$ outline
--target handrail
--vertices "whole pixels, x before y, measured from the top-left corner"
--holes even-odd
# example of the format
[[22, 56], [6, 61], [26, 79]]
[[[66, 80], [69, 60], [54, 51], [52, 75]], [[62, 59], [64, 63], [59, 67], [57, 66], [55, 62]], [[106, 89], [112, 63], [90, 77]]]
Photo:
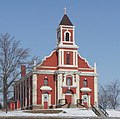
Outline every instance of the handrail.
[[101, 116], [100, 112], [91, 104], [92, 109], [94, 113], [98, 116]]
[[109, 115], [105, 109], [100, 105], [98, 105], [101, 112], [107, 117], [109, 116]]
[[[67, 99], [59, 99], [58, 104], [55, 106], [60, 108], [66, 105], [67, 103], [68, 105], [67, 100]], [[60, 103], [62, 102], [60, 101], [65, 100], [65, 103], [63, 104]]]
[[83, 107], [84, 107], [86, 106], [82, 104], [82, 99], [77, 99], [76, 103], [77, 101], [77, 107], [79, 105]]

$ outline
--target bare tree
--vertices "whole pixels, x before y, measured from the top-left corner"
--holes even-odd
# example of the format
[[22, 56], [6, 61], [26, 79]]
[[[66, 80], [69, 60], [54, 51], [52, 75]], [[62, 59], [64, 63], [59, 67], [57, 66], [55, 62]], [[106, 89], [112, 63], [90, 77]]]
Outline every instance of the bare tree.
[[22, 64], [26, 61], [29, 56], [29, 51], [28, 49], [24, 49], [19, 47], [20, 43], [20, 41], [15, 41], [13, 36], [11, 39], [10, 34], [6, 33], [6, 34], [0, 36], [0, 80], [2, 81], [3, 93], [3, 102], [4, 100], [3, 105], [4, 109], [6, 109], [6, 114], [7, 112], [7, 99], [8, 91], [10, 87], [13, 83], [18, 77], [20, 73], [19, 69], [20, 69], [21, 64]]
[[99, 90], [99, 99], [98, 97], [99, 101], [99, 103], [105, 110], [107, 108], [108, 102], [108, 98], [106, 94], [107, 94], [106, 88], [105, 87], [100, 85]]
[[109, 107], [115, 109], [120, 105], [120, 101], [119, 103], [120, 97], [120, 83], [117, 79], [117, 81], [111, 82], [107, 87], [107, 95], [109, 102]]
[[120, 103], [119, 99], [120, 101], [120, 83], [117, 79], [117, 81], [114, 81], [104, 86], [100, 86], [99, 93], [99, 104], [105, 108], [107, 107], [108, 108], [117, 109], [115, 108], [119, 107]]

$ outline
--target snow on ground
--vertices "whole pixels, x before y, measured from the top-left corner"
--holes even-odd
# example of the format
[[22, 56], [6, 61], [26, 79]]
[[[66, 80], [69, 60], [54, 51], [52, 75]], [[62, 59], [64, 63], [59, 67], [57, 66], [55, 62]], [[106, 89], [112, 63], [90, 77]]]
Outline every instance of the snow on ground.
[[110, 109], [112, 110], [107, 110], [107, 111], [109, 115], [109, 117], [120, 117], [120, 110], [114, 110]]
[[[92, 110], [88, 110], [76, 108], [63, 108], [63, 110], [62, 108], [63, 112], [55, 114], [50, 114], [36, 113], [28, 113], [20, 111], [12, 111], [7, 113], [7, 114], [4, 112], [0, 111], [0, 117], [5, 116], [33, 116], [37, 117], [41, 116], [45, 116], [54, 117], [52, 116], [59, 117], [96, 117], [96, 116]], [[107, 110], [107, 112], [108, 112], [110, 117], [120, 117], [120, 111], [114, 110]], [[61, 108], [60, 109], [61, 111]]]
[[64, 111], [63, 112], [54, 114], [50, 114], [36, 113], [28, 113], [20, 111], [12, 111], [7, 113], [7, 114], [4, 112], [0, 112], [0, 117], [3, 116], [36, 116], [34, 117], [38, 116], [36, 117], [41, 116], [47, 116], [52, 117], [50, 116], [63, 117], [72, 117], [70, 116], [75, 117], [80, 117], [78, 116], [83, 117], [95, 117], [96, 116], [92, 110], [84, 110], [86, 109], [82, 110], [84, 109], [74, 108], [61, 108], [59, 109]]

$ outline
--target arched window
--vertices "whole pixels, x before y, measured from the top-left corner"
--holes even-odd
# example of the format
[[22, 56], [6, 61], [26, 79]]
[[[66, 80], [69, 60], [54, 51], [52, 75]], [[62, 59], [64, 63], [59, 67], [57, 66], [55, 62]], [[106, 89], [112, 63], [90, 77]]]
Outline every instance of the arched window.
[[88, 86], [88, 81], [87, 83], [86, 77], [83, 82], [83, 86], [86, 87]]
[[66, 81], [67, 86], [68, 86], [72, 85], [72, 81], [70, 77], [68, 77]]
[[48, 79], [46, 77], [44, 80], [44, 86], [48, 86]]
[[70, 64], [70, 54], [67, 54], [66, 57], [66, 64]]
[[69, 33], [67, 31], [66, 35], [65, 39], [67, 40], [65, 41], [69, 41]]
[[70, 34], [67, 30], [67, 32], [65, 32], [64, 37], [65, 42], [66, 41], [70, 41]]

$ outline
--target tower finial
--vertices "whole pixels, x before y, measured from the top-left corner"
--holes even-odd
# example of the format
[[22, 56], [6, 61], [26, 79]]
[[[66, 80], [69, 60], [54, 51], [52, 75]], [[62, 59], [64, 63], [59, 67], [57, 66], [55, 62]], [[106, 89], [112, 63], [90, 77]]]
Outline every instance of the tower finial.
[[67, 10], [66, 5], [64, 9], [64, 14], [67, 14]]

